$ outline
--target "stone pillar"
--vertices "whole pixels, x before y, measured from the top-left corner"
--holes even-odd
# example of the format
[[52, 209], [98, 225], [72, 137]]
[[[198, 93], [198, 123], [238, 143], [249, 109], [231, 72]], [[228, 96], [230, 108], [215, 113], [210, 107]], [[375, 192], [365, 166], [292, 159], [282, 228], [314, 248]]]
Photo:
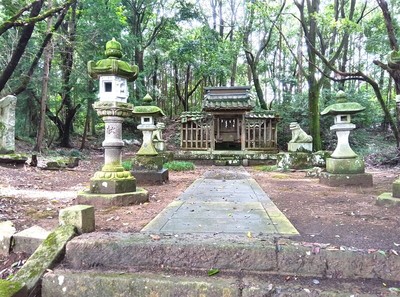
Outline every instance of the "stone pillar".
[[13, 153], [15, 152], [15, 113], [17, 98], [10, 95], [0, 99], [0, 154]]

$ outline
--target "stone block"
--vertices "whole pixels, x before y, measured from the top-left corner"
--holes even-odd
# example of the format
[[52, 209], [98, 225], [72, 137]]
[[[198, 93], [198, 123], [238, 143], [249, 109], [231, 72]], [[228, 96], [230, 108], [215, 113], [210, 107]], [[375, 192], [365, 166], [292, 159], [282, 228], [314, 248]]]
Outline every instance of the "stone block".
[[135, 170], [131, 171], [132, 175], [135, 177], [136, 181], [140, 184], [162, 184], [168, 182], [169, 178], [169, 173], [168, 169], [163, 168], [163, 169], [157, 171], [145, 170]]
[[312, 152], [313, 147], [312, 144], [313, 143], [288, 143], [288, 151], [291, 152]]
[[325, 168], [326, 166], [326, 159], [329, 158], [331, 153], [327, 151], [319, 151], [312, 153], [311, 160], [312, 166], [317, 167], [321, 167]]
[[0, 296], [3, 297], [27, 297], [28, 295], [27, 287], [22, 283], [17, 281], [13, 281], [2, 279], [0, 279]]
[[277, 156], [277, 167], [283, 170], [294, 169], [304, 169], [312, 167], [311, 160], [311, 155], [310, 153], [298, 152], [291, 152], [287, 153], [278, 153]]
[[82, 234], [83, 233], [87, 233], [95, 231], [95, 216], [94, 207], [89, 205], [75, 205], [61, 210], [59, 214], [59, 221], [60, 225], [71, 225], [77, 228], [78, 233]]
[[326, 161], [326, 171], [333, 174], [361, 174], [365, 172], [365, 167], [364, 162], [362, 157], [358, 157], [356, 158], [343, 159], [327, 158]]
[[392, 196], [396, 198], [400, 198], [400, 179], [399, 179], [395, 181], [394, 181], [392, 185]]
[[92, 193], [89, 191], [83, 191], [78, 194], [77, 199], [77, 203], [81, 204], [85, 204], [92, 205], [96, 207], [122, 206], [126, 206], [134, 204], [138, 204], [143, 203], [148, 201], [148, 191], [142, 188], [137, 187], [135, 192], [122, 193], [112, 194], [100, 194]]
[[132, 192], [136, 192], [136, 180], [132, 177], [133, 178], [113, 179], [96, 179], [92, 178], [90, 184], [90, 192], [94, 194], [116, 194]]
[[29, 293], [31, 293], [39, 284], [44, 273], [49, 269], [55, 266], [55, 265], [64, 251], [67, 243], [70, 240], [76, 235], [74, 226], [69, 225], [57, 227], [54, 231], [50, 233], [47, 237], [26, 262], [21, 269], [17, 271], [11, 279], [11, 281], [17, 281], [25, 284]]
[[393, 197], [392, 193], [388, 193], [383, 193], [377, 197], [376, 204], [380, 206], [393, 206], [400, 207], [400, 198], [394, 197]]
[[238, 281], [232, 278], [207, 277], [206, 271], [202, 276], [180, 276], [160, 274], [140, 273], [118, 273], [107, 271], [100, 273], [96, 273], [91, 271], [79, 272], [74, 272], [66, 270], [57, 270], [54, 272], [50, 272], [45, 275], [43, 281], [42, 297], [51, 297], [68, 296], [72, 297], [107, 296], [176, 296], [181, 297], [185, 296], [230, 297], [237, 297], [242, 296], [239, 289]]
[[163, 166], [163, 156], [159, 156], [159, 155], [155, 156], [141, 155], [136, 155], [132, 160], [132, 168], [134, 171], [143, 170], [151, 170], [155, 171], [162, 170]]
[[16, 231], [15, 227], [11, 221], [3, 221], [5, 222], [0, 222], [0, 255], [8, 255], [11, 248], [12, 237]]
[[373, 185], [373, 179], [372, 175], [367, 173], [355, 174], [334, 174], [326, 172], [322, 172], [320, 176], [319, 182], [322, 184], [329, 186], [335, 187], [344, 186], [355, 186], [372, 187]]
[[36, 225], [17, 233], [13, 235], [13, 252], [24, 252], [30, 254], [34, 253], [35, 251], [40, 245], [47, 237], [51, 233], [41, 227]]

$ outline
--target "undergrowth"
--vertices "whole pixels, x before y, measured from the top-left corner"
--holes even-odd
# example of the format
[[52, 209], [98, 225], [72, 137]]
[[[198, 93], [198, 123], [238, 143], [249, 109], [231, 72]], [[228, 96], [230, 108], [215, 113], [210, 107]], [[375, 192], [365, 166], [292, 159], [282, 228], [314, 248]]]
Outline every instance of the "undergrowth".
[[169, 170], [174, 171], [188, 171], [196, 169], [194, 163], [185, 161], [172, 161], [164, 164], [163, 167]]

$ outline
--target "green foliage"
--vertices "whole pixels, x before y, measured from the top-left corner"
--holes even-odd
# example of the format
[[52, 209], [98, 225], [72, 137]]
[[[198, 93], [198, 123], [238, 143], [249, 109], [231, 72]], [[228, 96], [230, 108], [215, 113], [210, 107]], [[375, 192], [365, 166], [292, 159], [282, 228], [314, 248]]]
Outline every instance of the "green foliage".
[[132, 161], [130, 160], [127, 160], [123, 161], [121, 165], [122, 165], [122, 166], [125, 170], [130, 171], [132, 168]]
[[172, 171], [188, 171], [193, 170], [195, 169], [195, 165], [191, 162], [181, 161], [172, 161], [164, 164], [163, 167]]

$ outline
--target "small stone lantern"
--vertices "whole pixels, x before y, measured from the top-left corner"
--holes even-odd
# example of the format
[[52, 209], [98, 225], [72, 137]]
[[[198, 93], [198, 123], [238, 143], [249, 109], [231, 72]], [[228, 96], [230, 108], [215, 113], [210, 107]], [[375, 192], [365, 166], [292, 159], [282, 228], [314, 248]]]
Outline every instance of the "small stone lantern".
[[355, 125], [351, 123], [351, 115], [362, 111], [366, 108], [356, 102], [348, 102], [346, 94], [340, 90], [336, 96], [336, 103], [333, 104], [325, 108], [321, 113], [321, 115], [330, 115], [334, 116], [334, 125], [330, 127], [330, 131], [335, 131], [338, 139], [336, 148], [330, 157], [326, 161], [326, 172], [321, 175], [320, 182], [331, 186], [352, 185], [372, 186], [372, 175], [365, 173], [365, 168], [363, 159], [358, 156], [351, 148], [349, 144], [349, 136], [351, 131], [355, 129]]
[[106, 48], [105, 52], [106, 58], [96, 62], [92, 61], [88, 61], [88, 72], [91, 77], [95, 79], [99, 79], [99, 101], [93, 104], [94, 108], [105, 123], [105, 139], [102, 144], [104, 148], [104, 164], [101, 171], [96, 172], [91, 181], [89, 192], [83, 192], [78, 195], [78, 203], [105, 205], [124, 205], [140, 203], [148, 200], [148, 192], [142, 189], [136, 188], [136, 180], [129, 171], [124, 170], [121, 161], [121, 152], [124, 145], [122, 138], [122, 123], [125, 118], [130, 117], [133, 109], [133, 105], [127, 102], [129, 92], [127, 82], [133, 82], [137, 77], [139, 68], [135, 65], [130, 65], [126, 62], [119, 60], [122, 56], [121, 44], [114, 39], [106, 43]]
[[133, 115], [140, 118], [141, 122], [137, 128], [143, 132], [143, 141], [141, 146], [132, 161], [132, 171], [136, 178], [139, 182], [162, 183], [168, 181], [168, 170], [163, 168], [163, 156], [159, 155], [153, 143], [153, 133], [157, 128], [155, 124], [155, 119], [166, 115], [163, 112], [159, 107], [151, 105], [152, 101], [152, 97], [148, 93], [143, 99], [143, 106], [135, 106], [133, 110]]

